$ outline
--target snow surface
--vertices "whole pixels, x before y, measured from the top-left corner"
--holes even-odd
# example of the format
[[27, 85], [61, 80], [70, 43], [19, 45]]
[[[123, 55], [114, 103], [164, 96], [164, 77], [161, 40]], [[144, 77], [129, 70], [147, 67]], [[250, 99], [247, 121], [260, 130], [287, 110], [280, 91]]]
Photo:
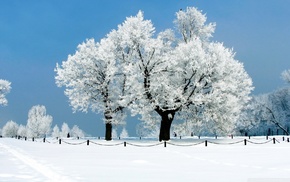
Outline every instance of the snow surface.
[[[0, 174], [0, 181], [63, 181], [127, 181], [167, 181], [171, 182], [180, 181], [212, 181], [216, 182], [220, 181], [225, 182], [230, 181], [257, 182], [280, 181], [278, 182], [290, 181], [290, 143], [282, 140], [280, 135], [275, 145], [271, 140], [265, 144], [255, 144], [247, 142], [246, 146], [244, 145], [243, 138], [229, 139], [231, 138], [217, 139], [207, 139], [213, 143], [209, 143], [206, 148], [204, 143], [192, 146], [183, 146], [204, 141], [206, 139], [172, 139], [164, 148], [164, 143], [160, 143], [156, 140], [146, 140], [130, 139], [126, 140], [126, 147], [124, 147], [124, 140], [107, 141], [95, 139], [87, 146], [86, 140], [65, 139], [60, 146], [57, 140], [48, 139], [51, 143], [44, 143], [39, 138], [36, 142], [20, 140], [9, 138], [0, 138], [0, 159], [1, 163]], [[263, 143], [268, 141], [265, 138], [257, 137], [248, 140], [257, 143]], [[238, 143], [230, 145], [217, 145], [212, 142], [221, 143]], [[117, 144], [113, 146], [102, 146], [98, 144], [109, 145]], [[142, 147], [133, 146], [132, 144], [141, 145]], [[155, 145], [151, 147], [144, 147], [151, 145]], [[178, 146], [171, 144], [184, 145]]]

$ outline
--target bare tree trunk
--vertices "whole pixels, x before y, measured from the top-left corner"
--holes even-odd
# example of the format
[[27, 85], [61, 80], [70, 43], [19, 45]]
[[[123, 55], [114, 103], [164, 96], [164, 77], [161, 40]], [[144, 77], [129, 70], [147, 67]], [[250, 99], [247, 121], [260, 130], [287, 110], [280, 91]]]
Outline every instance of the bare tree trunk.
[[161, 118], [161, 123], [159, 137], [159, 141], [166, 141], [170, 140], [170, 130], [173, 119], [174, 119], [175, 111], [160, 111], [157, 113], [161, 116], [162, 120]]
[[112, 119], [112, 115], [111, 115], [112, 113], [110, 109], [107, 109], [104, 114], [106, 120], [105, 129], [106, 127], [105, 134], [105, 140], [109, 141], [112, 140], [112, 122], [111, 124]]
[[106, 128], [105, 135], [105, 140], [109, 141], [112, 140], [112, 124], [111, 123], [107, 123], [105, 124]]

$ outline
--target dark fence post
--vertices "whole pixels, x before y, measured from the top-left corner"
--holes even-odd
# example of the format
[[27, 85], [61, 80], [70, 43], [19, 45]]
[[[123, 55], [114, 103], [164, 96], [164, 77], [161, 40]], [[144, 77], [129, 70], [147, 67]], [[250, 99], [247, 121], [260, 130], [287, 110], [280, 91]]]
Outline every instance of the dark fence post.
[[207, 147], [208, 143], [207, 145], [207, 140], [205, 140], [205, 147]]
[[244, 145], [247, 145], [247, 141], [248, 140], [244, 139]]
[[277, 139], [273, 138], [273, 143], [274, 145], [276, 141], [275, 140]]
[[61, 139], [59, 139], [59, 144], [61, 144]]
[[250, 139], [250, 134], [248, 138]]
[[126, 147], [126, 140], [124, 143], [124, 147]]
[[87, 145], [89, 145], [89, 140], [87, 140]]
[[284, 135], [282, 138], [283, 141], [285, 141]]
[[268, 140], [268, 134], [266, 137], [266, 140]]
[[25, 137], [25, 142], [27, 139], [27, 137]]
[[34, 141], [34, 136], [32, 139], [33, 143]]
[[43, 142], [45, 143], [46, 139], [47, 138], [43, 138]]
[[166, 147], [166, 141], [164, 141], [164, 147]]
[[289, 138], [287, 138], [287, 142], [289, 142]]

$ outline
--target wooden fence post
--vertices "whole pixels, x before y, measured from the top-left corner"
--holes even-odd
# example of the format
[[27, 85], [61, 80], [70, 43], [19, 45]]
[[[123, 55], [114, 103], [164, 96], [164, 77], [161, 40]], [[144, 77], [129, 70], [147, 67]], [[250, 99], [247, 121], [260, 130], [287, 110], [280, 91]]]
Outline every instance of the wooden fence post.
[[244, 145], [247, 145], [247, 141], [248, 140], [244, 139]]
[[205, 140], [205, 147], [207, 147], [208, 143], [207, 145], [207, 140]]
[[277, 139], [273, 138], [273, 144], [275, 144], [275, 140]]
[[61, 144], [61, 139], [59, 139], [59, 144]]
[[166, 147], [166, 141], [164, 141], [164, 147]]
[[124, 141], [124, 147], [126, 147], [126, 141]]
[[89, 145], [89, 140], [87, 140], [87, 145]]
[[46, 138], [43, 138], [43, 142], [45, 143]]

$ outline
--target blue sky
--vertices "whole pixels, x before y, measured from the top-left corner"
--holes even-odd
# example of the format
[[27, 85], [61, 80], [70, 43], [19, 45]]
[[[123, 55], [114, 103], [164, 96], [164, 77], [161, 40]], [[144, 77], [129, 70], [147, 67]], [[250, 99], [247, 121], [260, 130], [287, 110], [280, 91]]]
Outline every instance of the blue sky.
[[[54, 69], [56, 64], [66, 60], [67, 56], [74, 53], [78, 44], [91, 37], [99, 40], [125, 20], [127, 16], [135, 15], [139, 10], [143, 11], [146, 19], [151, 19], [156, 28], [156, 32], [169, 28], [174, 28], [173, 23], [175, 12], [188, 6], [195, 6], [207, 14], [208, 22], [217, 22], [216, 32], [212, 40], [223, 42], [226, 47], [233, 48], [236, 53], [236, 58], [244, 63], [245, 68], [253, 80], [255, 88], [253, 94], [260, 94], [269, 92], [287, 85], [280, 79], [280, 73], [286, 69], [290, 69], [290, 1], [284, 0], [166, 0], [129, 0], [125, 1], [113, 0], [46, 0], [33, 0], [22, 1], [1, 0], [0, 5], [0, 79], [5, 79], [12, 82], [12, 91], [7, 97], [10, 105], [0, 108], [0, 128], [10, 119], [20, 124], [26, 124], [28, 111], [33, 106], [38, 104], [45, 105], [48, 113], [54, 117], [53, 125], [67, 122], [71, 128], [75, 124], [93, 136], [104, 136], [104, 129], [101, 114], [89, 113], [77, 113], [73, 114], [67, 99], [63, 93], [64, 89], [56, 87], [54, 77]], [[135, 125], [137, 120], [130, 118], [127, 125], [130, 135], [135, 135]]]

